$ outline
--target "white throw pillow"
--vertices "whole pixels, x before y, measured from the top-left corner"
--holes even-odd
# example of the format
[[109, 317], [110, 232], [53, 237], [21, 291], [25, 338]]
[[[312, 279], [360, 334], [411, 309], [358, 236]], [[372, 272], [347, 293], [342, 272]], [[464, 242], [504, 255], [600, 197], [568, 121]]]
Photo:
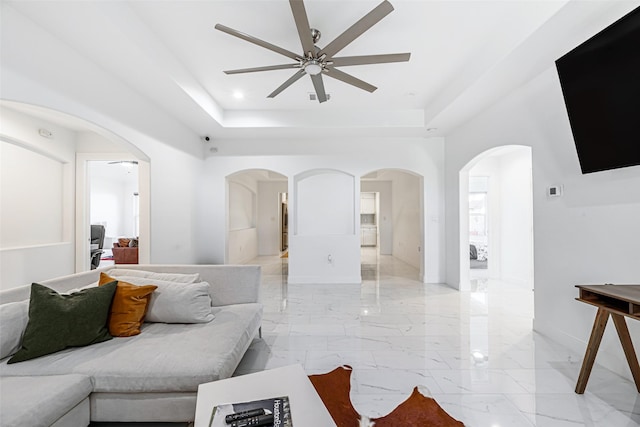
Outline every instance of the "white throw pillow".
[[181, 283], [192, 283], [199, 282], [200, 278], [198, 273], [182, 274], [184, 273], [163, 273], [121, 268], [113, 268], [105, 273], [114, 278], [126, 276], [127, 277], [139, 277]]
[[209, 286], [208, 282], [184, 283], [179, 283], [163, 280], [137, 277], [121, 276], [116, 279], [136, 285], [154, 285], [158, 287], [151, 295], [146, 316], [144, 322], [173, 323], [207, 323], [214, 319], [209, 292]]
[[0, 305], [0, 359], [11, 356], [21, 348], [22, 338], [28, 322], [28, 317], [29, 299], [24, 301], [9, 303]]

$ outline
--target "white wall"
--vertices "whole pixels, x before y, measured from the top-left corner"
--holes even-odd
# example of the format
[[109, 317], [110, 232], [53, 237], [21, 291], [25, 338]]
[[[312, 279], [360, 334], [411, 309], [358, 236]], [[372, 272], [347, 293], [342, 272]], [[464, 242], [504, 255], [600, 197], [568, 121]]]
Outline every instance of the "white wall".
[[254, 226], [253, 228], [239, 229], [229, 231], [228, 264], [246, 264], [255, 258], [258, 253], [258, 239], [257, 230]]
[[[532, 147], [533, 171], [535, 314], [534, 326], [537, 331], [553, 338], [581, 353], [585, 349], [595, 313], [594, 308], [576, 301], [577, 291], [574, 285], [589, 283], [637, 283], [640, 276], [640, 265], [637, 261], [637, 245], [640, 235], [640, 166], [586, 175], [581, 175], [556, 71], [550, 63], [546, 71], [450, 135], [445, 146], [446, 156], [446, 200], [447, 218], [453, 220], [447, 223], [447, 284], [459, 287], [459, 237], [457, 220], [459, 216], [458, 172], [477, 155], [491, 148], [505, 145], [520, 144]], [[608, 329], [598, 355], [598, 362], [628, 377], [628, 368], [615, 333]], [[564, 185], [564, 196], [554, 199], [547, 198], [546, 189], [552, 185]], [[630, 322], [632, 336], [640, 333], [637, 322]]]
[[238, 230], [256, 227], [257, 203], [257, 198], [255, 184], [252, 188], [236, 182], [230, 181], [229, 184], [229, 230]]
[[[48, 278], [52, 275], [63, 275], [73, 272], [73, 209], [74, 187], [73, 155], [75, 148], [75, 134], [67, 129], [44, 120], [36, 119], [5, 108], [1, 108], [0, 137], [0, 235], [0, 290]], [[42, 128], [51, 131], [55, 136], [51, 139], [43, 138], [37, 131]]]
[[359, 194], [359, 183], [353, 175], [332, 169], [315, 169], [294, 176], [290, 200], [289, 261], [289, 283], [360, 283]]
[[[425, 281], [435, 283], [443, 281], [444, 263], [444, 215], [442, 184], [443, 180], [443, 140], [439, 138], [413, 138], [399, 139], [372, 138], [316, 141], [312, 144], [302, 144], [298, 141], [277, 140], [271, 141], [217, 140], [218, 153], [205, 159], [206, 176], [200, 188], [203, 212], [207, 219], [207, 229], [200, 234], [202, 240], [211, 243], [203, 248], [201, 262], [224, 262], [226, 240], [219, 238], [225, 235], [226, 213], [216, 208], [224, 204], [225, 176], [248, 169], [265, 169], [277, 172], [288, 178], [290, 198], [293, 191], [293, 177], [304, 172], [320, 169], [333, 169], [356, 177], [355, 198], [359, 204], [360, 178], [374, 170], [389, 169], [405, 170], [424, 177], [424, 187], [419, 195], [425, 199], [424, 221], [426, 225], [425, 236], [425, 249], [421, 254], [425, 260]], [[358, 253], [355, 265], [359, 267], [359, 236], [353, 236], [354, 252]], [[325, 253], [314, 262], [325, 262], [328, 252], [327, 246], [317, 250]], [[289, 269], [295, 269], [296, 260], [291, 247]], [[291, 198], [289, 214], [291, 222], [295, 200]], [[359, 215], [356, 215], [356, 228], [359, 227]], [[342, 244], [345, 242], [331, 242], [331, 244]], [[346, 246], [352, 248], [350, 240]]]
[[63, 242], [62, 228], [63, 220], [63, 163], [19, 146], [1, 141], [0, 146], [0, 176], [2, 212], [0, 226], [0, 247], [6, 248]]
[[532, 194], [531, 157], [529, 148], [521, 150], [499, 157], [502, 179], [500, 180], [501, 204], [500, 218], [501, 244], [500, 257], [501, 279], [530, 288], [533, 283], [533, 217]]
[[239, 264], [246, 263], [257, 256], [258, 252], [258, 235], [256, 225], [257, 221], [256, 217], [257, 213], [257, 182], [250, 174], [239, 174], [229, 179], [228, 186], [228, 246], [227, 263], [232, 264]]
[[292, 222], [293, 228], [293, 235], [308, 236], [339, 235], [355, 235], [356, 225], [356, 195], [360, 193], [355, 190], [356, 181], [354, 176], [343, 172], [332, 170], [313, 170], [294, 177], [293, 209], [294, 217]]
[[392, 182], [392, 193], [393, 255], [416, 268], [421, 269], [421, 254], [424, 249], [422, 237], [423, 224], [421, 214], [422, 210], [421, 183], [420, 178], [404, 172], [392, 171], [385, 173], [385, 177], [389, 175]]

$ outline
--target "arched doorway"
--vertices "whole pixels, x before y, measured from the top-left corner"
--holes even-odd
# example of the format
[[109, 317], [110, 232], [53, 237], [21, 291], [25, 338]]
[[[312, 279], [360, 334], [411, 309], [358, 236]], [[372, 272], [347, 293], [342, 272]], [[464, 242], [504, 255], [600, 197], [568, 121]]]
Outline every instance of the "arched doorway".
[[360, 213], [361, 241], [362, 254], [361, 259], [363, 281], [380, 274], [379, 267], [379, 256], [392, 256], [417, 269], [420, 281], [425, 278], [424, 203], [424, 192], [423, 177], [410, 171], [393, 169], [381, 169], [366, 174], [361, 177], [360, 189], [361, 193]]
[[225, 250], [225, 264], [244, 264], [250, 262], [259, 256], [286, 256], [288, 245], [288, 180], [286, 176], [274, 171], [262, 169], [251, 169], [237, 172], [227, 176], [226, 182], [227, 194], [227, 219], [226, 223], [227, 243]]
[[467, 289], [471, 281], [494, 279], [508, 283], [525, 287], [533, 287], [533, 208], [531, 147], [513, 145], [495, 148], [480, 154], [466, 165], [460, 172], [460, 266], [461, 290]]
[[[90, 226], [91, 222], [89, 208], [90, 195], [87, 177], [87, 163], [94, 160], [107, 161], [116, 161], [125, 160], [137, 162], [139, 166], [138, 183], [138, 210], [139, 256], [140, 262], [150, 262], [150, 249], [149, 168], [148, 157], [135, 146], [112, 132], [86, 120], [48, 108], [17, 102], [2, 100], [0, 106], [6, 113], [3, 118], [13, 122], [8, 127], [10, 135], [5, 138], [8, 143], [20, 147], [23, 151], [35, 153], [59, 165], [62, 179], [56, 180], [40, 176], [40, 181], [60, 182], [59, 197], [55, 204], [60, 206], [61, 218], [61, 229], [57, 238], [69, 245], [70, 250], [61, 251], [68, 260], [57, 260], [77, 272], [89, 270], [91, 266]], [[31, 132], [30, 128], [35, 126], [35, 132]], [[55, 140], [55, 144], [51, 144], [51, 140]]]

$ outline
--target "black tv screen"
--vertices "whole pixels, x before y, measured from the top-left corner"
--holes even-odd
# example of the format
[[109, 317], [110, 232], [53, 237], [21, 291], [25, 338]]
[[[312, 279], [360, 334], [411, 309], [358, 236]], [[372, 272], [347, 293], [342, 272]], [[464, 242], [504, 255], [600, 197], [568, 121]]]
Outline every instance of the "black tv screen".
[[556, 65], [579, 161], [583, 174], [611, 169], [640, 165], [640, 7], [639, 7], [557, 60]]

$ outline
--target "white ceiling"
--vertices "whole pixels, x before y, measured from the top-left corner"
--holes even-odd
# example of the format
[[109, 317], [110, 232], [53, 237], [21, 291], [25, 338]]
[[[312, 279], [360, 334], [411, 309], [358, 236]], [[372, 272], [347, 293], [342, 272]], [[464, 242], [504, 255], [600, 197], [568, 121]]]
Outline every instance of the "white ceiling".
[[[272, 100], [265, 97], [293, 74], [293, 69], [226, 76], [222, 70], [288, 63], [288, 58], [213, 29], [219, 23], [295, 52], [302, 51], [288, 0], [187, 1], [183, 0], [141, 1], [3, 1], [153, 102], [200, 135], [209, 134], [215, 138], [284, 137], [314, 134], [397, 136], [438, 136], [474, 116], [508, 88], [506, 82], [513, 86], [520, 84], [517, 79], [506, 79], [503, 75], [526, 75], [534, 68], [528, 60], [516, 61], [524, 48], [530, 50], [525, 57], [534, 61], [545, 54], [556, 55], [554, 43], [532, 43], [538, 33], [550, 34], [549, 23], [554, 19], [583, 19], [587, 15], [564, 18], [559, 11], [578, 1], [558, 0], [441, 1], [391, 0], [394, 11], [340, 52], [339, 56], [411, 52], [410, 62], [346, 67], [342, 70], [378, 87], [375, 92], [370, 93], [330, 78], [323, 79], [331, 99], [323, 104], [307, 99], [313, 88], [309, 77], [304, 77]], [[322, 32], [322, 39], [317, 44], [322, 47], [379, 4], [379, 0], [306, 0], [305, 4], [310, 24]], [[576, 25], [553, 30], [559, 33], [575, 30]], [[244, 99], [233, 98], [236, 91], [244, 93]]]

